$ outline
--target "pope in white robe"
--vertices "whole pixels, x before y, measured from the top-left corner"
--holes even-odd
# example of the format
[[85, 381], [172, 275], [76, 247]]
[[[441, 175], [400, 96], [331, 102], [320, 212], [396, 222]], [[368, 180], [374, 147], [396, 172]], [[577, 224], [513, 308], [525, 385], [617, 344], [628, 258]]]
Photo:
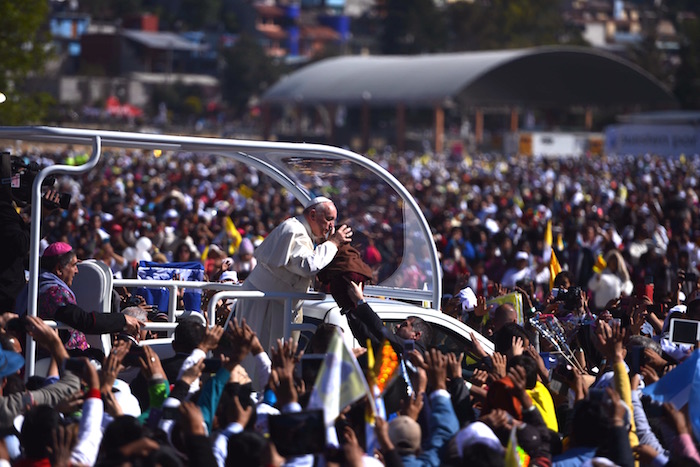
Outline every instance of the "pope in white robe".
[[[337, 209], [330, 199], [318, 196], [310, 201], [304, 211], [303, 215], [287, 219], [273, 230], [256, 250], [254, 254], [257, 264], [243, 284], [243, 290], [258, 290], [266, 292], [307, 292], [316, 274], [333, 260], [340, 245], [351, 242], [352, 230], [344, 225], [335, 230], [334, 225], [337, 215]], [[246, 299], [239, 299], [235, 309], [238, 320], [244, 319], [257, 335], [264, 349], [268, 352], [275, 345], [277, 338], [284, 338], [284, 300]], [[303, 318], [300, 300], [294, 300], [292, 321], [299, 324]]]

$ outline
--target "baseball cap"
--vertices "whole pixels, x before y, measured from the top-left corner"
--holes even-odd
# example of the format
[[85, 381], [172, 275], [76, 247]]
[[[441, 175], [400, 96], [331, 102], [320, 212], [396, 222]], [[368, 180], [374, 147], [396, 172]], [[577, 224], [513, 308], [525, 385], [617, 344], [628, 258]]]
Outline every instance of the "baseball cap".
[[417, 422], [408, 416], [402, 415], [392, 420], [389, 424], [389, 436], [392, 442], [400, 454], [414, 453], [420, 448], [421, 438], [421, 429]]

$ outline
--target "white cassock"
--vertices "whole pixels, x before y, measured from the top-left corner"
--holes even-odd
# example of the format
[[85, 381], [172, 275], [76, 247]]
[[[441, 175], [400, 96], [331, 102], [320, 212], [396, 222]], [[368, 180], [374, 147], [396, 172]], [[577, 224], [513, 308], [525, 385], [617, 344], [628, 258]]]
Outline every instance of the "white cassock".
[[[257, 264], [243, 284], [243, 290], [258, 290], [266, 292], [307, 292], [317, 273], [332, 261], [338, 250], [335, 244], [327, 241], [314, 247], [313, 236], [310, 226], [303, 215], [286, 220], [274, 229], [257, 249], [254, 254]], [[266, 353], [275, 345], [276, 339], [284, 337], [284, 300], [239, 299], [235, 309], [239, 322], [243, 317], [257, 335]], [[293, 305], [293, 321], [299, 323], [302, 319], [301, 300], [294, 300]]]

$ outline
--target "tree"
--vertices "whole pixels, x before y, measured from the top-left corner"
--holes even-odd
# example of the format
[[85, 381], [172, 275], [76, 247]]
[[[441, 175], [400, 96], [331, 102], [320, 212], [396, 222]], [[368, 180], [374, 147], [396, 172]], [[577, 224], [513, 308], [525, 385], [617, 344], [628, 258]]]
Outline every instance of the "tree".
[[262, 47], [250, 36], [242, 34], [234, 46], [223, 53], [225, 63], [221, 83], [223, 98], [230, 105], [237, 116], [243, 116], [247, 109], [247, 105], [251, 97], [256, 97], [263, 93], [267, 88], [276, 82], [283, 72], [283, 66], [266, 55]]
[[41, 72], [49, 55], [49, 38], [46, 22], [50, 5], [44, 0], [0, 0], [0, 71], [0, 91], [6, 95], [7, 101], [0, 105], [0, 124], [13, 125], [38, 122], [44, 113], [50, 101], [50, 97], [46, 93], [31, 92], [27, 79]]

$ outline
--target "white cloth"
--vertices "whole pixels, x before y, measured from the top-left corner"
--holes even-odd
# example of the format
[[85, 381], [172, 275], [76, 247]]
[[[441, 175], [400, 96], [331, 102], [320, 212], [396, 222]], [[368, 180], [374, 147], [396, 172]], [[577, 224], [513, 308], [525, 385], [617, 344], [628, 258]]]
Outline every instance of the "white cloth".
[[525, 280], [531, 280], [534, 276], [533, 270], [529, 266], [519, 270], [516, 268], [511, 268], [506, 271], [501, 282], [504, 287], [513, 288], [518, 281]]
[[633, 285], [631, 281], [623, 281], [620, 277], [606, 269], [604, 269], [600, 274], [596, 274], [589, 279], [588, 288], [594, 295], [594, 304], [596, 309], [602, 310], [610, 300], [618, 298], [623, 295], [630, 295], [633, 290]]
[[256, 364], [253, 385], [254, 390], [259, 393], [263, 393], [264, 389], [270, 378], [272, 366], [271, 360], [265, 351], [255, 355]]
[[[307, 292], [315, 275], [332, 261], [338, 250], [333, 242], [324, 242], [314, 247], [313, 235], [310, 226], [303, 216], [287, 219], [272, 231], [255, 251], [255, 257], [258, 263], [243, 284], [242, 289], [284, 293], [295, 292]], [[284, 329], [284, 300], [267, 300], [239, 299], [236, 308], [236, 315], [239, 320], [244, 319], [256, 333], [265, 351], [269, 351], [277, 339], [283, 337]], [[293, 320], [299, 323], [302, 313], [300, 300], [293, 300]], [[251, 375], [252, 365], [245, 365], [247, 370]]]
[[214, 441], [213, 452], [217, 462], [218, 467], [224, 467], [226, 462], [226, 458], [228, 454], [228, 441], [231, 436], [242, 432], [244, 428], [241, 424], [235, 422], [230, 424], [216, 436]]
[[101, 424], [104, 412], [103, 400], [96, 398], [87, 398], [83, 404], [82, 415], [80, 422], [77, 442], [71, 453], [71, 463], [75, 465], [85, 465], [92, 466], [96, 462], [102, 438]]
[[[185, 371], [197, 364], [201, 359], [206, 358], [206, 354], [203, 350], [199, 348], [195, 348], [189, 356], [184, 360], [178, 373], [177, 380], [181, 379]], [[190, 388], [188, 394], [191, 395], [198, 391], [201, 385], [199, 377], [191, 383]]]

